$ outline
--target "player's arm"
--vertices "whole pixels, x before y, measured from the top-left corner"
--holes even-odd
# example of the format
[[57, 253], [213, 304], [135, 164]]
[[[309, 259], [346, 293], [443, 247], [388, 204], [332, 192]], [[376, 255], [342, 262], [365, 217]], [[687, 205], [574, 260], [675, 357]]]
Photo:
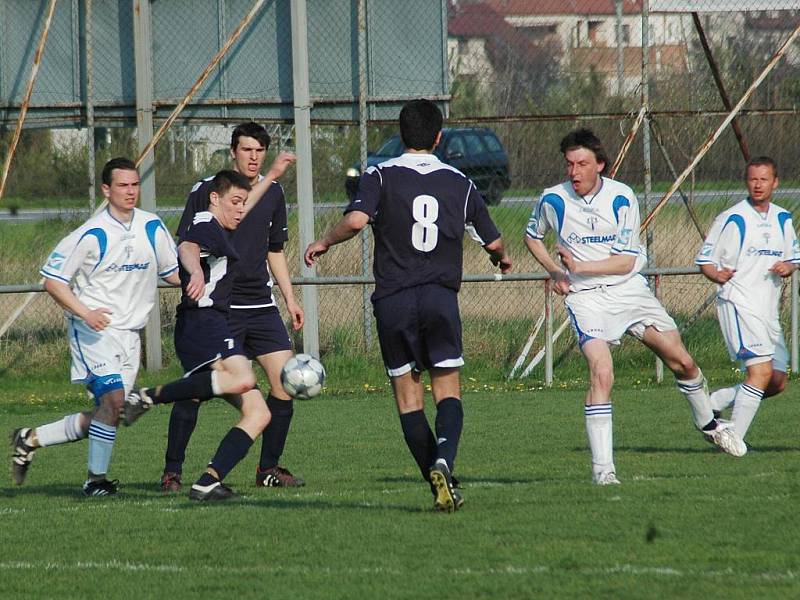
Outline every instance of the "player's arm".
[[288, 152], [280, 152], [276, 157], [266, 175], [259, 181], [253, 184], [243, 208], [243, 214], [242, 218], [259, 202], [273, 182], [283, 175], [289, 166], [296, 160], [296, 156], [292, 153]]
[[612, 255], [605, 259], [594, 261], [576, 261], [570, 250], [559, 245], [557, 249], [562, 264], [570, 273], [584, 275], [623, 275], [629, 273], [634, 267], [636, 260], [635, 256], [628, 254], [620, 254]]
[[553, 259], [550, 255], [543, 241], [526, 235], [524, 239], [526, 246], [533, 257], [547, 272], [554, 283], [554, 288], [556, 292], [562, 295], [566, 295], [569, 291], [569, 280], [568, 275]]
[[775, 274], [781, 277], [787, 277], [791, 275], [797, 269], [798, 265], [795, 263], [787, 261], [777, 261], [769, 270], [770, 272]]
[[277, 283], [286, 304], [287, 311], [291, 314], [293, 330], [299, 330], [302, 326], [304, 322], [304, 313], [302, 309], [296, 301], [290, 279], [288, 267], [284, 251], [280, 250], [278, 251], [269, 251], [267, 255], [267, 259], [271, 273]]
[[95, 331], [101, 331], [109, 325], [111, 310], [104, 307], [94, 309], [90, 309], [79, 300], [67, 283], [54, 279], [46, 278], [44, 284], [44, 288], [59, 305], [70, 313], [83, 320]]
[[190, 279], [185, 288], [185, 292], [190, 299], [197, 301], [202, 297], [205, 287], [205, 281], [200, 260], [200, 247], [197, 243], [188, 241], [182, 241], [178, 247], [178, 254], [180, 262], [183, 267], [190, 275]]
[[708, 263], [699, 264], [700, 271], [709, 280], [720, 285], [724, 285], [726, 283], [735, 275], [736, 271], [726, 267], [721, 269], [717, 267], [717, 265]]
[[718, 216], [713, 223], [696, 257], [695, 262], [704, 276], [711, 281], [719, 285], [724, 285], [735, 275], [736, 269], [721, 266], [726, 263], [730, 264], [730, 254], [741, 251], [741, 239], [737, 230], [733, 227], [725, 228], [728, 219]]
[[483, 246], [484, 250], [489, 254], [490, 260], [494, 266], [498, 267], [503, 274], [509, 273], [512, 269], [512, 261], [508, 256], [504, 247], [502, 237], [499, 237], [492, 242]]
[[305, 264], [309, 267], [313, 265], [317, 258], [328, 251], [331, 246], [335, 245], [348, 240], [355, 236], [368, 225], [370, 218], [366, 213], [357, 210], [353, 210], [344, 215], [336, 225], [322, 238], [309, 244], [304, 254]]
[[779, 220], [782, 218], [784, 245], [783, 256], [782, 260], [776, 262], [769, 270], [772, 273], [781, 277], [788, 277], [796, 270], [800, 261], [800, 244], [798, 242], [790, 213], [781, 213]]
[[179, 274], [177, 270], [162, 278], [161, 279], [171, 285], [179, 287], [181, 284]]

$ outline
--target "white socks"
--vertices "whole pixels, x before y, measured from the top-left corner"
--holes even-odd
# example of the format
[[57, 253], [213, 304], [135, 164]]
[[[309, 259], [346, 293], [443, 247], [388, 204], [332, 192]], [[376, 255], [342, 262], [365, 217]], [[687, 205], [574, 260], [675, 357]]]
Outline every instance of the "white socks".
[[597, 477], [602, 473], [615, 471], [613, 458], [612, 403], [596, 405], [584, 405], [586, 427], [592, 458], [592, 466], [593, 474]]
[[710, 401], [712, 410], [719, 411], [725, 410], [733, 403], [738, 387], [738, 385], [730, 387], [722, 388], [714, 391], [710, 396]]
[[40, 426], [35, 429], [36, 435], [40, 446], [45, 447], [77, 441], [86, 437], [88, 432], [81, 429], [80, 423], [81, 413], [75, 413], [66, 416], [57, 421]]
[[746, 383], [742, 383], [738, 387], [735, 397], [732, 415], [732, 420], [736, 432], [743, 440], [751, 424], [765, 392]]
[[709, 424], [714, 418], [713, 413], [708, 394], [706, 380], [700, 371], [697, 377], [691, 380], [676, 380], [676, 384], [681, 393], [685, 396], [690, 406], [696, 427], [700, 429]]

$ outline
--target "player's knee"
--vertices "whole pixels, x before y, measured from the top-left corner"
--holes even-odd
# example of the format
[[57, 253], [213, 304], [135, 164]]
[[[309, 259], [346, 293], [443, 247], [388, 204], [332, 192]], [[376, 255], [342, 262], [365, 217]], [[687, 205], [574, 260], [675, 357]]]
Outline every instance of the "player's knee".
[[238, 376], [233, 390], [229, 393], [239, 394], [243, 394], [253, 389], [256, 384], [256, 376], [251, 372], [249, 373], [244, 373]]
[[243, 418], [248, 422], [248, 427], [255, 431], [263, 431], [268, 426], [271, 419], [271, 414], [265, 403], [254, 403], [251, 405], [246, 405], [243, 408]]
[[591, 376], [592, 386], [601, 389], [609, 390], [613, 387], [614, 381], [614, 376], [613, 367], [609, 366], [596, 367], [596, 368], [592, 370]]

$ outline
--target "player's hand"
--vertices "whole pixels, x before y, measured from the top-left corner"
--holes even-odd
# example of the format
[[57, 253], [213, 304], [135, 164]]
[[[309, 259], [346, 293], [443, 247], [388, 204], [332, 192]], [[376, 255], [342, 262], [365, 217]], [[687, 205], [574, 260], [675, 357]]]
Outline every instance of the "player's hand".
[[569, 289], [570, 283], [568, 274], [562, 271], [557, 271], [550, 274], [553, 284], [553, 289], [558, 295], [565, 296], [569, 294]]
[[768, 271], [782, 277], [786, 277], [792, 274], [796, 268], [794, 264], [784, 261], [777, 261]]
[[292, 326], [293, 330], [297, 331], [303, 326], [304, 322], [304, 313], [303, 309], [299, 306], [295, 300], [291, 300], [286, 302], [287, 309], [292, 319]]
[[570, 272], [576, 272], [576, 262], [571, 252], [567, 249], [559, 245], [557, 247], [557, 251], [561, 262], [565, 269]]
[[191, 274], [190, 279], [186, 286], [185, 291], [187, 295], [191, 300], [198, 301], [203, 296], [205, 289], [205, 281], [202, 270], [198, 270]]
[[717, 270], [716, 277], [715, 281], [722, 286], [726, 283], [735, 275], [736, 271], [735, 269], [731, 269], [727, 267]]
[[494, 266], [499, 268], [502, 274], [506, 274], [512, 271], [513, 264], [510, 258], [505, 254], [497, 256], [493, 255], [489, 258]]
[[96, 331], [102, 331], [109, 325], [111, 320], [109, 316], [113, 313], [110, 309], [103, 307], [91, 310], [90, 310], [84, 318], [84, 320], [89, 327]]
[[270, 180], [277, 180], [283, 175], [290, 165], [296, 161], [296, 155], [291, 152], [281, 151], [273, 161], [266, 176]]
[[306, 265], [310, 267], [314, 264], [318, 257], [326, 253], [330, 247], [322, 240], [318, 240], [311, 243], [307, 248], [304, 254], [304, 260]]

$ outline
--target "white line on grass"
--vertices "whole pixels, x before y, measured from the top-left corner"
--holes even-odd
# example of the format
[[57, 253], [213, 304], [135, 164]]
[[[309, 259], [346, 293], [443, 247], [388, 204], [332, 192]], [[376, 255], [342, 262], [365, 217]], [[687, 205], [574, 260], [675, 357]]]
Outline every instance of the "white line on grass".
[[[483, 577], [495, 575], [536, 575], [540, 574], [561, 575], [566, 574], [588, 576], [630, 575], [650, 577], [657, 576], [669, 578], [675, 577], [724, 578], [744, 578], [771, 581], [793, 581], [800, 578], [800, 574], [794, 571], [750, 573], [736, 571], [732, 569], [718, 570], [684, 570], [671, 567], [651, 567], [626, 564], [619, 564], [614, 566], [565, 568], [540, 565], [518, 566], [510, 565], [486, 569], [475, 569], [467, 567], [453, 569], [441, 568], [433, 570], [444, 575], [476, 576]], [[205, 571], [206, 565], [180, 566], [125, 562], [114, 560], [105, 562], [79, 561], [74, 563], [45, 561], [38, 562], [24, 561], [12, 561], [0, 562], [0, 570], [69, 571], [95, 570], [177, 572]], [[320, 566], [276, 565], [259, 565], [232, 567], [214, 565], [215, 572], [228, 574], [259, 573], [317, 574], [360, 575], [385, 575], [408, 576], [417, 572], [400, 568], [374, 567], [345, 568]]]
[[79, 561], [74, 563], [54, 562], [40, 562], [16, 561], [0, 562], [0, 570], [71, 571], [95, 570], [104, 569], [118, 571], [146, 571], [169, 572], [183, 572], [186, 568], [173, 565], [154, 565], [138, 563], [124, 562], [114, 560], [105, 562]]

